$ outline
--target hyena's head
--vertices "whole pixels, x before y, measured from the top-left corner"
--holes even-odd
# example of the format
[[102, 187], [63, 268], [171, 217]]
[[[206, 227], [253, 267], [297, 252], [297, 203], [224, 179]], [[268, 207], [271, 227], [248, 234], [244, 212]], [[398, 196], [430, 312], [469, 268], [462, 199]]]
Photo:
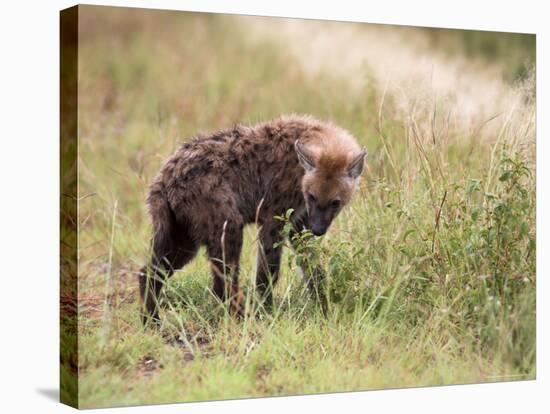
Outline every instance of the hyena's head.
[[353, 141], [348, 145], [305, 145], [296, 140], [295, 148], [299, 161], [305, 171], [302, 181], [302, 190], [306, 205], [311, 233], [317, 236], [325, 234], [333, 220], [337, 216], [344, 206], [349, 203], [358, 185], [359, 178], [363, 170], [364, 159], [367, 154], [366, 150], [362, 149]]

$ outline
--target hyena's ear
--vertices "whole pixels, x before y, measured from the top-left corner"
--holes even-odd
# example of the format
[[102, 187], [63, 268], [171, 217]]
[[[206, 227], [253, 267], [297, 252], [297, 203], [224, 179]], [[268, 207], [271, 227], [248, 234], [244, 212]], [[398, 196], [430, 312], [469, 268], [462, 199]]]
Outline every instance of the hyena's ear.
[[363, 149], [359, 155], [355, 157], [348, 167], [347, 170], [348, 175], [353, 179], [354, 179], [358, 178], [361, 174], [363, 170], [364, 163], [364, 159], [367, 154], [367, 150]]
[[295, 142], [295, 150], [297, 154], [300, 163], [307, 173], [315, 169], [315, 164], [312, 158], [307, 152], [301, 143], [297, 140]]

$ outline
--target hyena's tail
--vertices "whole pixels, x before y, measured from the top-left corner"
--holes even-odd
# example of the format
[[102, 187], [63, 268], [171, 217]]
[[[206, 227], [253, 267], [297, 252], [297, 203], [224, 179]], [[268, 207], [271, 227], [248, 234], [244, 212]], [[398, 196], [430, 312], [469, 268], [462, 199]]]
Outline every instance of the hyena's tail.
[[176, 224], [174, 215], [171, 210], [165, 195], [164, 189], [161, 183], [154, 183], [151, 187], [147, 202], [153, 225], [153, 230], [151, 259], [140, 271], [138, 275], [140, 294], [142, 302], [142, 310], [141, 315], [143, 324], [146, 325], [150, 321], [156, 325], [160, 322], [159, 315], [158, 301], [160, 292], [164, 283], [165, 278], [170, 276], [173, 271], [170, 262], [174, 254], [173, 253], [177, 247], [172, 236], [174, 232], [174, 227]]
[[175, 211], [171, 207], [167, 198], [165, 189], [162, 183], [154, 183], [151, 188], [147, 202], [152, 219], [153, 225], [153, 263], [163, 268], [168, 271], [169, 275], [175, 270], [179, 269], [194, 257], [199, 247], [197, 239], [193, 234], [188, 217], [176, 217]]
[[161, 261], [164, 257], [168, 257], [177, 249], [175, 237], [177, 225], [176, 219], [174, 213], [171, 208], [166, 197], [164, 186], [160, 183], [154, 183], [151, 187], [147, 202], [152, 220], [153, 228], [153, 252], [154, 257], [153, 261]]
[[180, 268], [193, 258], [198, 249], [198, 245], [191, 236], [187, 223], [179, 223], [174, 212], [170, 206], [162, 183], [153, 183], [147, 201], [153, 224], [152, 257], [150, 262], [141, 269], [139, 276], [140, 293], [143, 305], [142, 321], [145, 325], [149, 319], [158, 324], [159, 319], [158, 298], [166, 278], [171, 276], [175, 270]]

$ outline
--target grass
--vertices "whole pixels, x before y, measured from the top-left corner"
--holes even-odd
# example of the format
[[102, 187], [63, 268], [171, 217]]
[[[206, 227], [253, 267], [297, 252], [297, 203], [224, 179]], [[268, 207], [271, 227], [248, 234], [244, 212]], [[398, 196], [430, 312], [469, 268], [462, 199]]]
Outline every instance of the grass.
[[535, 60], [536, 48], [536, 40], [535, 35], [531, 34], [496, 32], [486, 32], [471, 30], [424, 29], [429, 37], [432, 47], [438, 47], [446, 49], [450, 52], [463, 51], [470, 59], [481, 58], [488, 63], [497, 60], [500, 64], [500, 68], [504, 79], [510, 83], [528, 76], [532, 65]]
[[[433, 112], [404, 113], [384, 91], [376, 88], [365, 71], [361, 89], [350, 93], [346, 80], [327, 73], [305, 74], [286, 51], [270, 41], [248, 42], [246, 29], [232, 24], [230, 17], [121, 10], [85, 6], [82, 10], [79, 64], [79, 215], [78, 356], [64, 354], [63, 362], [78, 359], [80, 407], [92, 407], [468, 383], [535, 378], [535, 235], [534, 108], [528, 94], [511, 116], [501, 115], [491, 144], [480, 141], [479, 130], [446, 124], [448, 108], [434, 106]], [[295, 263], [301, 254], [285, 250], [281, 279], [275, 291], [276, 306], [271, 314], [260, 311], [241, 321], [233, 319], [212, 295], [209, 267], [203, 254], [168, 281], [163, 300], [163, 324], [159, 332], [142, 329], [138, 316], [139, 301], [135, 273], [147, 259], [151, 229], [144, 202], [148, 184], [166, 157], [196, 132], [214, 130], [239, 122], [250, 123], [290, 112], [308, 113], [346, 126], [370, 152], [359, 193], [323, 239], [313, 242], [328, 273], [329, 312], [326, 318], [307, 296]], [[241, 275], [248, 304], [254, 309], [255, 228], [246, 229]]]

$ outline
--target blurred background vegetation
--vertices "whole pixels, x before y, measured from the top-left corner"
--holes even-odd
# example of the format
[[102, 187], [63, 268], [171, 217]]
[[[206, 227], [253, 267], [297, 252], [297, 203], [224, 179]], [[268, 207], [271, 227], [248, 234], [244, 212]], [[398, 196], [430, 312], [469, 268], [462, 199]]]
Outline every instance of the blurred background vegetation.
[[450, 54], [462, 54], [472, 58], [481, 58], [489, 63], [497, 63], [501, 68], [503, 78], [510, 83], [525, 79], [535, 64], [536, 52], [536, 37], [532, 34], [511, 33], [468, 30], [436, 29], [427, 28], [423, 29], [429, 38], [432, 47]]

